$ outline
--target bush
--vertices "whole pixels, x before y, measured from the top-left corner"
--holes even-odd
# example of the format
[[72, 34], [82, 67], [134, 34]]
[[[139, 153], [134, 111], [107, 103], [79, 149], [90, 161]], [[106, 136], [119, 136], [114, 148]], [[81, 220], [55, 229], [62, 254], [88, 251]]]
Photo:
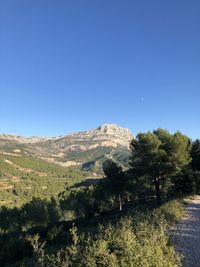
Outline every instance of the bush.
[[161, 206], [160, 209], [161, 212], [164, 216], [169, 225], [170, 225], [177, 222], [184, 216], [185, 212], [184, 205], [182, 200], [173, 200], [171, 201], [166, 203]]
[[[183, 207], [181, 202], [173, 200], [150, 213], [138, 213], [133, 216], [122, 218], [116, 225], [99, 226], [96, 234], [88, 234], [78, 235], [76, 227], [74, 227], [70, 230], [71, 234], [71, 243], [68, 247], [53, 254], [48, 254], [43, 251], [39, 250], [39, 254], [35, 250], [35, 258], [26, 266], [37, 266], [33, 263], [37, 264], [40, 263], [42, 267], [48, 266], [51, 267], [62, 267], [66, 266], [81, 267], [142, 267], [149, 267], [153, 266], [160, 267], [176, 267], [180, 266], [180, 258], [174, 249], [170, 244], [169, 239], [166, 233], [167, 228], [171, 223], [176, 221], [182, 217], [183, 213]], [[41, 248], [43, 249], [40, 244], [33, 244], [34, 247]]]

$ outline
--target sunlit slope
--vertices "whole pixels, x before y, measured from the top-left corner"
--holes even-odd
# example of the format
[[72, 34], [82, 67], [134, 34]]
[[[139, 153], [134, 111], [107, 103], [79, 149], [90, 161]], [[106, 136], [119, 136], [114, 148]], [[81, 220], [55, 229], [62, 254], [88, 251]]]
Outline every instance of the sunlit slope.
[[133, 137], [131, 133], [128, 129], [120, 127], [114, 124], [105, 124], [94, 129], [58, 137], [32, 137], [28, 138], [14, 135], [0, 135], [0, 150], [12, 153], [19, 150], [26, 155], [31, 155], [31, 156], [43, 159], [48, 162], [52, 162], [64, 167], [75, 166], [80, 166], [88, 170], [88, 169], [98, 174], [102, 173], [102, 163], [107, 159], [111, 159], [126, 168], [128, 165], [128, 160], [130, 155], [129, 144]]
[[30, 200], [34, 197], [46, 198], [50, 198], [52, 196], [57, 196], [59, 192], [63, 191], [67, 187], [86, 179], [91, 173], [82, 170], [77, 166], [65, 168], [53, 163], [49, 163], [41, 159], [26, 155], [22, 151], [10, 152], [4, 152], [0, 151], [0, 204], [2, 205], [19, 206], [24, 203]]

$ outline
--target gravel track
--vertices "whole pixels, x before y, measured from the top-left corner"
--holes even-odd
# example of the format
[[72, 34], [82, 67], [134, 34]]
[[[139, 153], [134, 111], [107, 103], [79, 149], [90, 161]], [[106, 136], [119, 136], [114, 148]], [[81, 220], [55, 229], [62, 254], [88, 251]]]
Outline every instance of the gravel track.
[[191, 200], [190, 200], [188, 205], [186, 207], [186, 214], [185, 218], [178, 223], [172, 230], [172, 240], [173, 240], [178, 251], [179, 252], [183, 255], [183, 266], [186, 267], [200, 267], [200, 196], [196, 196]]

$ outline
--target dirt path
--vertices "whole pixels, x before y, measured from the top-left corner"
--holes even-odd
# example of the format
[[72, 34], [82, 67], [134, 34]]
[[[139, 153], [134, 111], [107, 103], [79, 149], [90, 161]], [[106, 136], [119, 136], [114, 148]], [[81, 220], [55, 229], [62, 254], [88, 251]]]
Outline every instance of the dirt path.
[[173, 241], [175, 242], [177, 249], [183, 256], [183, 266], [186, 267], [200, 267], [200, 196], [195, 196], [195, 198], [189, 202], [189, 203], [186, 208], [187, 214], [185, 218], [172, 229], [173, 235]]

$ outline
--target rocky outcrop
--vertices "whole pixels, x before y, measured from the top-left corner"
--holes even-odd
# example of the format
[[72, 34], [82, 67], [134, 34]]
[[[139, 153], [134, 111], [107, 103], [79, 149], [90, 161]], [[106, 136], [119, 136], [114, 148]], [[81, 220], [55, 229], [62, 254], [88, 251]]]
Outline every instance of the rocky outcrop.
[[35, 136], [31, 137], [27, 137], [15, 135], [5, 134], [1, 134], [0, 137], [0, 141], [14, 141], [21, 144], [36, 143], [50, 140], [54, 140], [58, 138], [56, 137], [52, 137], [54, 138], [48, 137], [39, 137]]
[[[63, 136], [53, 137], [36, 137], [38, 136], [30, 137], [26, 137], [15, 135], [10, 135], [4, 134], [0, 135], [0, 141], [14, 141], [21, 144], [36, 144], [47, 142], [63, 143], [63, 147], [67, 146], [64, 142], [65, 140], [68, 144], [68, 148], [72, 151], [76, 151], [78, 147], [82, 151], [94, 148], [98, 146], [111, 146], [116, 147], [116, 145], [120, 145], [128, 148], [130, 141], [133, 137], [130, 130], [126, 128], [123, 128], [115, 124], [103, 124], [103, 125], [93, 129], [86, 131], [76, 133]], [[82, 142], [89, 143], [85, 145], [81, 144]], [[95, 144], [88, 144], [92, 142]]]

